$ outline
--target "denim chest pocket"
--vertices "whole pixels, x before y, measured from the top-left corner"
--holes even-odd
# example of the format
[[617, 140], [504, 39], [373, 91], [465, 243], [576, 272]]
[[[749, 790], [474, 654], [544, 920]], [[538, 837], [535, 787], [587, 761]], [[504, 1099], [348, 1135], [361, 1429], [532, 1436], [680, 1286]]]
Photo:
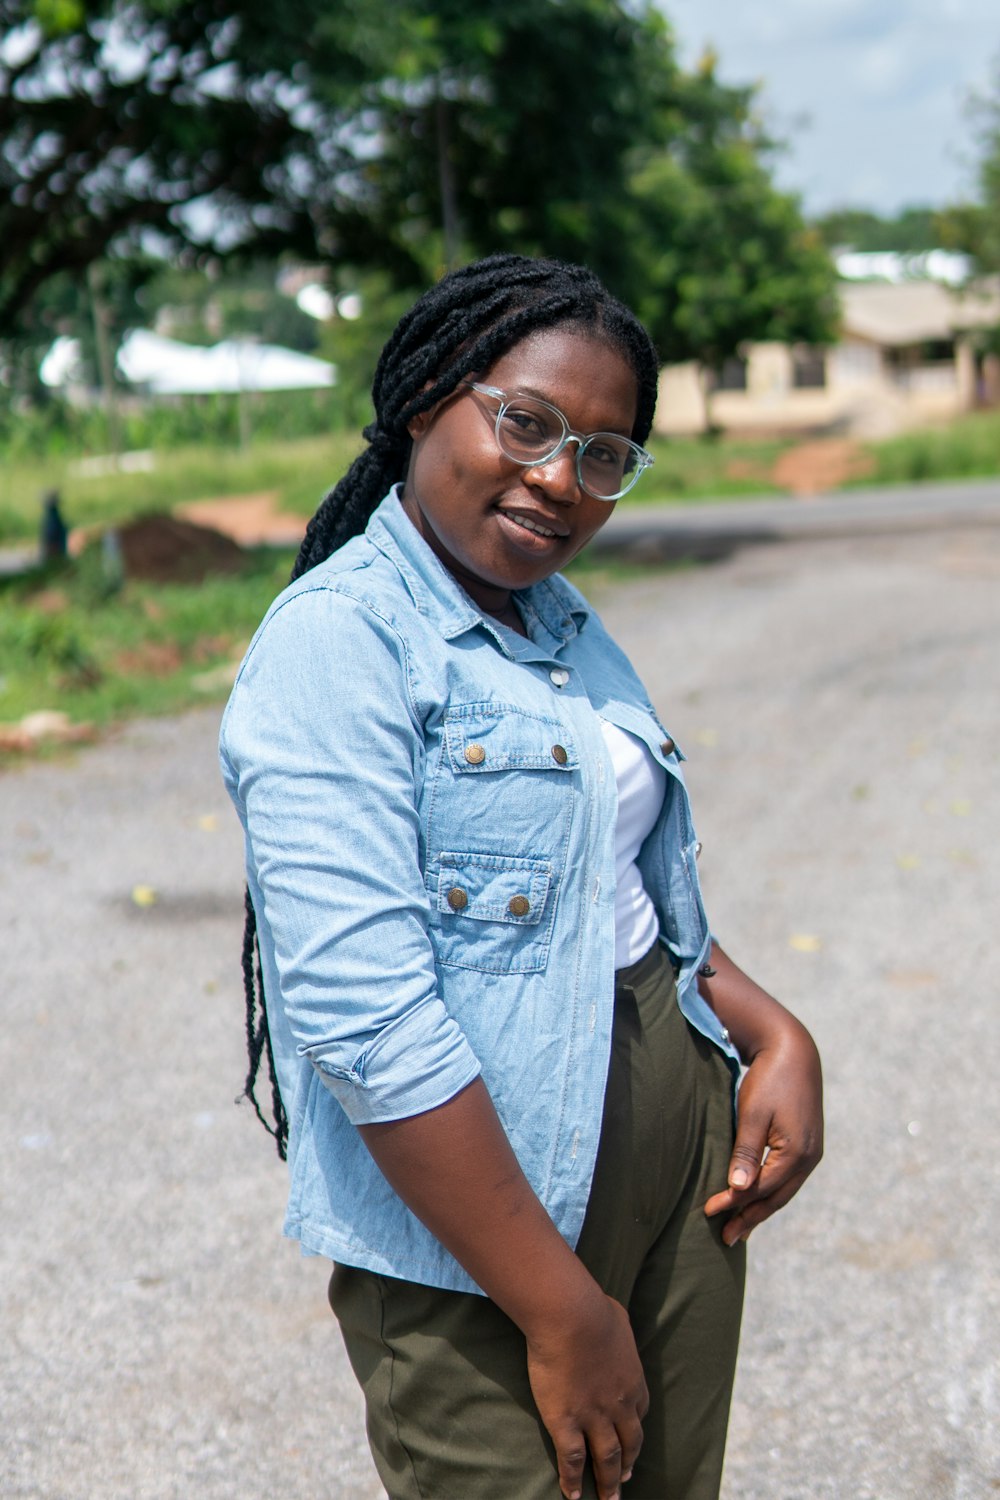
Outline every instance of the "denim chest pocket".
[[556, 718], [528, 713], [516, 706], [495, 702], [454, 706], [446, 713], [441, 755], [431, 794], [427, 828], [427, 884], [431, 902], [431, 936], [437, 960], [443, 965], [498, 973], [531, 972], [545, 968], [566, 853], [578, 779], [579, 754], [567, 727]]

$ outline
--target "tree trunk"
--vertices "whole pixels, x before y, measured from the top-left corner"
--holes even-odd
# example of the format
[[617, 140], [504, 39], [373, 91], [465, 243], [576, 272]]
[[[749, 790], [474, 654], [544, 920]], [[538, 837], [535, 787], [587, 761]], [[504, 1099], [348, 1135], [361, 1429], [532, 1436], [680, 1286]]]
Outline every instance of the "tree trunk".
[[108, 335], [105, 306], [102, 299], [97, 263], [91, 262], [87, 268], [87, 279], [105, 413], [109, 448], [116, 460], [120, 452], [121, 444], [110, 347]]
[[459, 249], [459, 227], [454, 178], [451, 161], [448, 107], [442, 92], [442, 86], [439, 80], [436, 102], [436, 133], [445, 269], [452, 270], [457, 265]]

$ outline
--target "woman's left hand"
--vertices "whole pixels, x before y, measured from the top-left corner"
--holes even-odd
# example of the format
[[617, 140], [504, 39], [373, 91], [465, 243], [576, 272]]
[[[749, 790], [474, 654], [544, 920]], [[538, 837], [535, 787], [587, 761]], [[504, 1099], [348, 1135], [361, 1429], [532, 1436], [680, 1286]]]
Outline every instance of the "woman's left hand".
[[783, 1007], [745, 975], [716, 945], [711, 958], [717, 973], [701, 985], [748, 1064], [739, 1092], [736, 1138], [729, 1166], [727, 1188], [711, 1197], [704, 1207], [707, 1215], [729, 1214], [722, 1233], [725, 1244], [734, 1245], [791, 1199], [821, 1159], [823, 1146], [822, 1074], [818, 1051], [808, 1031]]

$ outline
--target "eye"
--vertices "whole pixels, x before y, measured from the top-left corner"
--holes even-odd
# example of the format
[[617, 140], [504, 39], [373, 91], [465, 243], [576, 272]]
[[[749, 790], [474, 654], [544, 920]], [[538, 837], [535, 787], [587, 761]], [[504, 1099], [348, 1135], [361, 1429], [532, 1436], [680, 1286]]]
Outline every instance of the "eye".
[[593, 439], [586, 445], [586, 458], [601, 466], [612, 467], [620, 471], [624, 468], [629, 450], [605, 439]]
[[524, 406], [508, 406], [503, 415], [502, 422], [504, 426], [524, 440], [547, 440], [551, 431], [551, 425], [544, 412]]

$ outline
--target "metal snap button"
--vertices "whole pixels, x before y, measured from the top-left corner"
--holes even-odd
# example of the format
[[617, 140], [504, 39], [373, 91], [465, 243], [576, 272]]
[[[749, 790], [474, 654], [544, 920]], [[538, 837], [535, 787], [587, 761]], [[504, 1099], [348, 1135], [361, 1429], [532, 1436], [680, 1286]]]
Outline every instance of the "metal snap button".
[[550, 679], [555, 686], [559, 688], [563, 687], [568, 683], [570, 674], [565, 668], [552, 668], [549, 673]]
[[675, 742], [672, 738], [668, 737], [661, 743], [660, 749], [665, 756], [668, 756], [674, 752], [675, 748]]
[[523, 895], [515, 895], [510, 900], [508, 904], [508, 909], [511, 914], [516, 917], [522, 917], [527, 915], [530, 910], [530, 901]]
[[466, 908], [468, 904], [468, 896], [465, 890], [460, 887], [456, 886], [448, 890], [446, 898], [449, 905], [454, 911], [460, 911]]
[[472, 743], [465, 746], [464, 753], [464, 757], [469, 764], [476, 765], [483, 763], [486, 757], [486, 752], [483, 746], [477, 743]]
[[566, 765], [568, 760], [568, 754], [564, 747], [559, 744], [551, 746], [551, 753], [554, 760], [560, 765]]

